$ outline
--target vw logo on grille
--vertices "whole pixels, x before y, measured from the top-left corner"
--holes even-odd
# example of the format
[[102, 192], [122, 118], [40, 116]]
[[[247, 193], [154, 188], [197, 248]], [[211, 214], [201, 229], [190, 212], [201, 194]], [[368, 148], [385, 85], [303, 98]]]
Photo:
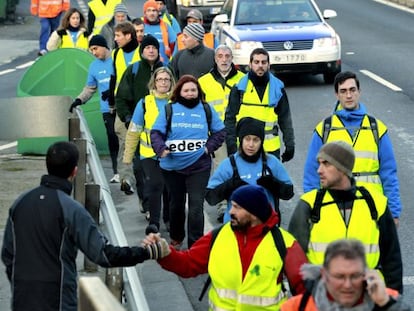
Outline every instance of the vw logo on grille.
[[290, 41], [285, 41], [283, 45], [285, 50], [291, 50], [293, 47], [293, 43]]

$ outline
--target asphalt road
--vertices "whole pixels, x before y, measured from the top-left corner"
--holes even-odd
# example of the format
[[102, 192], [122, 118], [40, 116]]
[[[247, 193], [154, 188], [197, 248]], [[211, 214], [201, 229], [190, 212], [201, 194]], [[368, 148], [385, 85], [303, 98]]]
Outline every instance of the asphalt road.
[[[411, 157], [414, 152], [414, 127], [412, 123], [414, 111], [414, 82], [412, 78], [414, 64], [411, 60], [414, 46], [413, 38], [414, 26], [413, 14], [380, 4], [374, 1], [348, 0], [316, 0], [321, 9], [329, 8], [337, 10], [338, 17], [330, 21], [340, 35], [342, 40], [343, 70], [352, 70], [359, 74], [362, 89], [361, 100], [367, 104], [370, 113], [384, 121], [388, 126], [398, 164], [402, 200], [404, 208], [398, 230], [402, 249], [404, 268], [404, 290], [405, 298], [410, 305], [414, 305], [414, 250], [413, 246], [414, 217], [410, 204], [414, 199], [414, 193], [411, 189], [414, 161]], [[291, 105], [296, 136], [296, 152], [294, 160], [285, 164], [295, 184], [295, 197], [288, 202], [282, 202], [282, 225], [286, 226], [292, 211], [302, 191], [303, 166], [307, 151], [307, 146], [313, 129], [317, 122], [331, 113], [335, 99], [333, 87], [324, 84], [321, 76], [281, 77], [286, 83], [286, 87]], [[14, 97], [16, 84], [25, 70], [16, 67], [35, 58], [35, 52], [31, 49], [19, 59], [7, 64], [0, 64], [0, 97]], [[204, 277], [182, 281], [195, 310], [207, 310], [206, 297], [202, 303], [197, 303]], [[127, 7], [137, 15], [141, 14], [142, 2], [127, 1]], [[37, 40], [37, 24], [33, 29], [28, 29], [28, 33], [24, 32], [25, 40]], [[215, 210], [206, 208], [207, 216], [212, 224], [215, 225]], [[21, 38], [17, 34], [20, 29], [16, 28], [7, 32], [13, 38]], [[4, 32], [0, 28], [0, 39], [4, 38]], [[1, 74], [6, 70], [15, 69], [9, 73]]]

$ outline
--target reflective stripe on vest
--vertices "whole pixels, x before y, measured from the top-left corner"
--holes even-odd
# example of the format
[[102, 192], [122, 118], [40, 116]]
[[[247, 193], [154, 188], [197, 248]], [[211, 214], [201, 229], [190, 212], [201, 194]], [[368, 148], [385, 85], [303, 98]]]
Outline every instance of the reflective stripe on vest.
[[[239, 253], [238, 242], [229, 223], [222, 227], [215, 240], [210, 252], [208, 267], [208, 271], [212, 281], [212, 285], [209, 292], [210, 310], [242, 310], [246, 311], [263, 310], [279, 310], [281, 303], [287, 298], [283, 292], [281, 284], [276, 282], [281, 272], [282, 266], [282, 260], [276, 248], [272, 233], [268, 232], [256, 249], [246, 274], [243, 279], [242, 272], [242, 265]], [[282, 231], [283, 237], [286, 243], [286, 247], [290, 247], [293, 242], [293, 237], [289, 234]], [[229, 263], [223, 266], [223, 262]]]
[[244, 117], [249, 117], [253, 116], [257, 119], [261, 121], [265, 122], [265, 131], [264, 150], [267, 152], [272, 152], [280, 149], [280, 139], [278, 135], [275, 131], [277, 127], [278, 115], [274, 111], [274, 107], [269, 106], [269, 84], [267, 85], [262, 102], [260, 99], [255, 88], [250, 80], [248, 80], [246, 90], [250, 90], [243, 93], [242, 101], [239, 112], [236, 118], [237, 121]]
[[[327, 138], [327, 142], [338, 140], [344, 141], [353, 146], [355, 153], [355, 163], [353, 173], [357, 182], [357, 185], [364, 186], [375, 186], [377, 190], [383, 192], [380, 178], [378, 174], [379, 170], [378, 146], [371, 128], [368, 116], [365, 115], [360, 126], [353, 139], [348, 130], [337, 115], [333, 115], [331, 121], [331, 126]], [[379, 120], [377, 120], [378, 136], [382, 137], [388, 128]], [[317, 125], [316, 131], [322, 138], [323, 127], [323, 121]]]
[[244, 75], [242, 72], [238, 71], [235, 75], [226, 81], [226, 86], [223, 88], [221, 84], [215, 80], [214, 76], [210, 73], [206, 74], [199, 78], [199, 82], [201, 87], [205, 94], [205, 99], [210, 105], [214, 107], [219, 116], [222, 121], [224, 121], [225, 113], [228, 104], [228, 100], [231, 89]]
[[89, 49], [88, 48], [88, 38], [86, 37], [85, 36], [84, 32], [79, 32], [78, 31], [76, 44], [73, 42], [72, 37], [69, 33], [65, 34], [61, 37], [61, 43], [60, 48], [77, 48], [85, 50]]
[[[355, 238], [360, 240], [365, 247], [368, 267], [375, 268], [378, 264], [380, 254], [379, 245], [379, 232], [376, 220], [372, 220], [370, 211], [367, 203], [364, 199], [357, 199], [354, 201], [348, 225], [346, 225], [342, 216], [341, 211], [327, 190], [323, 199], [320, 214], [320, 220], [316, 223], [312, 223], [312, 228], [310, 234], [307, 255], [309, 261], [313, 264], [322, 264], [326, 248], [329, 243], [335, 240], [343, 238]], [[384, 214], [387, 204], [387, 199], [379, 191], [371, 190], [370, 193], [375, 203], [379, 219]], [[312, 190], [301, 197], [312, 209], [314, 206], [317, 190]], [[362, 194], [357, 190], [356, 198], [362, 198]]]
[[155, 97], [154, 95], [147, 95], [144, 100], [145, 102], [144, 125], [144, 128], [140, 136], [140, 155], [145, 158], [152, 158], [156, 155], [151, 145], [150, 132], [157, 117], [158, 117], [159, 113]]

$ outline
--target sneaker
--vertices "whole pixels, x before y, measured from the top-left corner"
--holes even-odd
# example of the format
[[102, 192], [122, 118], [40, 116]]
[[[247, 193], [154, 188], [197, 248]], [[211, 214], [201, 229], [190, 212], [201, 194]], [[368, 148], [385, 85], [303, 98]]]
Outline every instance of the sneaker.
[[43, 49], [38, 52], [38, 56], [45, 56], [43, 55], [47, 54], [47, 50]]
[[114, 176], [110, 179], [110, 183], [118, 183], [120, 182], [120, 178], [119, 174], [114, 174]]
[[135, 192], [134, 191], [129, 181], [125, 179], [123, 179], [120, 186], [120, 190], [124, 192], [125, 192], [126, 195], [131, 195]]

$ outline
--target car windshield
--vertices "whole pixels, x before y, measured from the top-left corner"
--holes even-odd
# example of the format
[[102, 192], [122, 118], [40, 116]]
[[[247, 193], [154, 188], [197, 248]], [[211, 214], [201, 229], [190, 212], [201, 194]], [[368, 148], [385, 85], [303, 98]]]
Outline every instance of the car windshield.
[[310, 22], [321, 22], [315, 9], [308, 0], [239, 0], [235, 18], [235, 25], [249, 25], [256, 24], [279, 23]]

